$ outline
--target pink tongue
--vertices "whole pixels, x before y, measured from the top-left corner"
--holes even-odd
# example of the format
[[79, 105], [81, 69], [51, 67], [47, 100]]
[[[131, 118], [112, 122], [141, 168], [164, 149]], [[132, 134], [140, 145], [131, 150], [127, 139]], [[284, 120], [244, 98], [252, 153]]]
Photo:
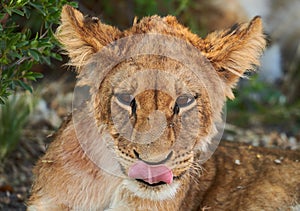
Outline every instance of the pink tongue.
[[149, 165], [141, 161], [139, 161], [132, 166], [131, 166], [127, 175], [131, 178], [144, 180], [146, 182], [150, 184], [156, 184], [154, 183], [164, 182], [168, 184], [171, 184], [173, 180], [173, 174], [172, 172], [167, 166], [163, 165]]

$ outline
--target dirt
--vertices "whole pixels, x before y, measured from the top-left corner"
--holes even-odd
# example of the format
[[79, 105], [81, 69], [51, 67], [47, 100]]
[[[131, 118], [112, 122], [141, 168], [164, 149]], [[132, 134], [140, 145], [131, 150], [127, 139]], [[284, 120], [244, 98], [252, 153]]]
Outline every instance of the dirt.
[[40, 156], [44, 153], [46, 148], [50, 141], [46, 136], [54, 131], [47, 128], [32, 129], [34, 128], [28, 128], [23, 132], [23, 136], [20, 141], [19, 145], [0, 165], [0, 210], [6, 211], [11, 210], [26, 210], [26, 199], [28, 198], [30, 189], [33, 179], [32, 172], [31, 170], [39, 156]]

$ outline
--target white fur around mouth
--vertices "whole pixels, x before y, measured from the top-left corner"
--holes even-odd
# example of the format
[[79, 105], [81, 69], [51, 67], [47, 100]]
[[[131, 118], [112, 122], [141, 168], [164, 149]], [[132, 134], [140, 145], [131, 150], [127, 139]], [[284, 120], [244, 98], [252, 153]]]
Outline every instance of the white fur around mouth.
[[175, 181], [174, 180], [172, 184], [164, 184], [156, 186], [149, 186], [138, 181], [134, 180], [124, 180], [123, 185], [135, 195], [144, 199], [148, 199], [156, 201], [159, 201], [174, 198], [180, 185], [180, 181]]

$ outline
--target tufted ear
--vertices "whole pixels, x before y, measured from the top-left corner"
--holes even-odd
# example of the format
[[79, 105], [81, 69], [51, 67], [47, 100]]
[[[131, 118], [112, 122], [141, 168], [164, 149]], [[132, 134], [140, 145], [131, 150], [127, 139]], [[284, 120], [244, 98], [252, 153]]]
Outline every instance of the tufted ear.
[[233, 99], [234, 97], [232, 92], [232, 88], [236, 85], [240, 77], [243, 77], [244, 72], [252, 69], [259, 65], [259, 59], [266, 45], [266, 40], [263, 31], [262, 26], [262, 22], [260, 17], [255, 17], [250, 23], [240, 24], [235, 25], [231, 28], [227, 30], [217, 31], [210, 34], [204, 39], [204, 54], [210, 61], [216, 70], [218, 74], [222, 79], [225, 83], [225, 93], [228, 98]]
[[75, 66], [80, 72], [80, 67], [90, 58], [92, 54], [100, 50], [104, 46], [117, 39], [118, 39], [120, 32], [119, 30], [111, 26], [104, 24], [97, 18], [84, 17], [79, 11], [68, 5], [65, 5], [62, 10], [61, 17], [61, 24], [58, 28], [56, 32], [56, 36], [63, 46], [64, 49], [69, 56], [71, 60], [69, 64]]

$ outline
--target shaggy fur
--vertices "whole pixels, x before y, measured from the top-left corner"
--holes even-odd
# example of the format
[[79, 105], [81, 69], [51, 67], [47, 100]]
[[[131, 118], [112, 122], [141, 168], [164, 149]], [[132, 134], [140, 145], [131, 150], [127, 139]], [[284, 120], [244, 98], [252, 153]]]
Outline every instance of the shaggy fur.
[[[203, 39], [192, 33], [185, 27], [178, 23], [175, 17], [169, 16], [161, 18], [157, 16], [147, 17], [135, 22], [130, 29], [123, 31], [104, 24], [96, 18], [85, 18], [80, 12], [69, 6], [64, 6], [61, 17], [62, 22], [57, 32], [57, 36], [70, 58], [70, 64], [76, 67], [82, 85], [90, 85], [91, 98], [71, 116], [59, 130], [44, 156], [40, 159], [34, 169], [35, 179], [28, 205], [28, 211], [41, 210], [159, 210], [167, 211], [182, 210], [287, 210], [295, 206], [300, 199], [299, 188], [300, 175], [299, 152], [284, 152], [223, 142], [212, 158], [200, 166], [201, 155], [207, 152], [212, 138], [216, 131], [215, 123], [219, 120], [226, 97], [233, 98], [232, 89], [244, 72], [259, 64], [259, 58], [266, 43], [264, 37], [260, 18], [256, 17], [249, 23], [240, 24], [225, 30], [211, 33]], [[174, 37], [188, 43], [201, 52], [201, 82], [193, 72], [181, 63], [169, 57], [160, 55], [139, 55], [122, 60], [107, 73], [100, 84], [96, 83], [103, 73], [98, 60], [106, 56], [110, 59], [110, 55], [102, 55], [100, 51], [113, 42], [123, 38], [148, 34], [160, 34]], [[159, 162], [167, 157], [163, 164], [173, 171], [174, 181], [170, 184], [151, 186], [128, 177], [129, 168], [140, 159], [150, 163]], [[176, 111], [174, 99], [188, 91], [193, 95], [192, 103]], [[117, 167], [113, 169], [114, 175], [100, 168], [99, 164], [104, 164], [110, 161], [106, 168]], [[160, 134], [159, 138], [138, 133], [153, 130]], [[130, 40], [122, 50], [129, 51], [133, 45]], [[279, 165], [272, 162], [279, 157], [283, 157], [283, 163]], [[134, 103], [129, 105], [128, 96], [134, 96]], [[131, 131], [130, 138], [124, 138], [126, 131]], [[236, 165], [233, 160], [240, 160], [241, 165]], [[120, 94], [131, 94], [120, 99]], [[133, 124], [135, 130], [128, 130]], [[158, 43], [149, 43], [154, 46]]]

